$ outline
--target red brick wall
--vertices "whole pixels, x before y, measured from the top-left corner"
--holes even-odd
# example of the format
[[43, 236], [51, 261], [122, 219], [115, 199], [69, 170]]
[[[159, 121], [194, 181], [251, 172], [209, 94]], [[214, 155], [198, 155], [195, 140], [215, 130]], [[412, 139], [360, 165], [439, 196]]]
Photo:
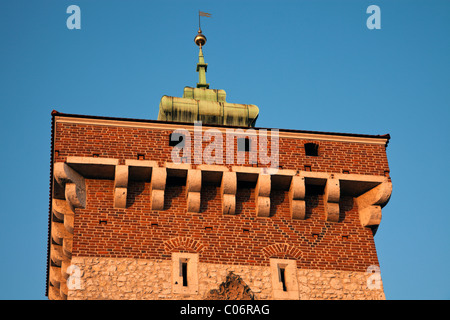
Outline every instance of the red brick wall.
[[[171, 259], [165, 243], [176, 237], [188, 237], [203, 245], [200, 256], [200, 262], [231, 264], [269, 265], [269, 259], [263, 253], [264, 248], [277, 243], [286, 243], [301, 250], [298, 268], [365, 271], [369, 265], [378, 264], [376, 251], [371, 230], [361, 227], [356, 206], [351, 198], [343, 197], [340, 203], [340, 221], [336, 223], [327, 222], [324, 214], [323, 191], [307, 187], [305, 220], [290, 219], [288, 193], [283, 190], [273, 190], [271, 196], [271, 216], [267, 218], [256, 217], [254, 199], [254, 184], [238, 183], [235, 215], [222, 215], [219, 186], [205, 183], [202, 187], [200, 213], [186, 213], [185, 182], [168, 177], [165, 198], [165, 208], [161, 211], [151, 211], [149, 183], [129, 181], [127, 209], [114, 209], [113, 198], [114, 180], [86, 179], [87, 199], [86, 209], [76, 209], [73, 249], [73, 256], [120, 257], [150, 259]], [[117, 158], [123, 163], [125, 159], [137, 159], [137, 154], [145, 154], [145, 160], [157, 160], [160, 165], [171, 160], [170, 153], [172, 149], [168, 144], [170, 130], [117, 127], [56, 123], [54, 149], [58, 151], [54, 161], [65, 161], [67, 156], [91, 156], [98, 153], [100, 157]], [[341, 172], [348, 169], [351, 173], [383, 175], [388, 168], [385, 149], [382, 145], [342, 142], [320, 141], [320, 157], [305, 157], [303, 147], [304, 140], [280, 138], [280, 165], [285, 169], [303, 170], [304, 165], [312, 165], [312, 171]], [[179, 249], [189, 251], [188, 247]]]
[[[117, 158], [123, 162], [126, 159], [137, 159], [138, 154], [144, 154], [146, 160], [157, 160], [161, 166], [166, 162], [172, 162], [171, 155], [172, 147], [169, 146], [169, 135], [173, 130], [165, 130], [141, 128], [129, 128], [78, 124], [56, 123], [55, 150], [59, 151], [54, 161], [65, 161], [67, 156], [83, 156], [90, 157], [97, 153], [101, 157]], [[318, 141], [319, 147], [319, 157], [305, 156], [304, 143], [315, 141], [279, 137], [279, 165], [284, 169], [304, 170], [305, 165], [311, 166], [311, 171], [318, 171], [334, 173], [339, 173], [346, 169], [351, 173], [375, 175], [384, 175], [389, 169], [384, 145], [328, 141]], [[225, 151], [223, 163], [226, 164]], [[269, 151], [270, 156], [270, 137], [269, 138]], [[204, 142], [203, 147], [210, 143]], [[192, 147], [194, 142], [192, 133]]]
[[370, 229], [361, 227], [357, 210], [351, 198], [342, 198], [341, 203], [341, 221], [337, 223], [325, 222], [322, 195], [311, 191], [306, 197], [307, 211], [305, 220], [291, 220], [286, 191], [273, 191], [271, 196], [272, 208], [270, 218], [255, 217], [254, 190], [250, 185], [240, 185], [237, 194], [237, 202], [236, 215], [222, 215], [219, 188], [213, 185], [205, 185], [202, 189], [201, 213], [186, 213], [185, 185], [168, 182], [166, 189], [165, 209], [161, 211], [151, 211], [150, 206], [150, 183], [138, 182], [129, 183], [128, 209], [113, 209], [113, 180], [87, 180], [87, 208], [77, 209], [74, 232], [73, 256], [85, 256], [120, 257], [150, 259], [170, 259], [170, 253], [165, 250], [164, 242], [177, 237], [189, 237], [199, 242], [204, 246], [200, 256], [200, 262], [231, 264], [268, 265], [270, 261], [263, 255], [263, 248], [278, 243], [287, 243], [301, 250], [301, 257], [298, 261], [298, 267], [305, 268], [365, 271], [369, 265], [378, 263], [373, 237]]

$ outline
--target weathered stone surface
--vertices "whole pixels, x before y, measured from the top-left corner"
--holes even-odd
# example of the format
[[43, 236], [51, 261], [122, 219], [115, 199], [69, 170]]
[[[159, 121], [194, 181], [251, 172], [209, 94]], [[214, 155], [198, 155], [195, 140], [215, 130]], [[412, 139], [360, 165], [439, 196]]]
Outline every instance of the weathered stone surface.
[[[270, 267], [198, 263], [198, 294], [174, 294], [171, 286], [172, 274], [172, 260], [151, 260], [114, 258], [72, 257], [72, 264], [80, 267], [81, 284], [80, 289], [68, 290], [68, 299], [114, 299], [118, 300], [137, 299], [225, 299], [252, 298], [258, 300], [273, 300], [273, 292]], [[376, 300], [385, 299], [381, 280], [372, 289], [368, 289], [368, 281], [371, 274], [363, 272], [297, 269], [297, 278], [299, 289], [299, 296], [301, 300], [325, 300], [329, 299], [354, 300], [365, 299]]]
[[[206, 300], [254, 300], [254, 294], [248, 285], [244, 282], [240, 276], [236, 275], [231, 271], [227, 276], [225, 281], [219, 285], [219, 289], [212, 290], [206, 295]], [[257, 280], [253, 283], [259, 287], [263, 284]], [[262, 290], [258, 289], [256, 290], [259, 292]]]

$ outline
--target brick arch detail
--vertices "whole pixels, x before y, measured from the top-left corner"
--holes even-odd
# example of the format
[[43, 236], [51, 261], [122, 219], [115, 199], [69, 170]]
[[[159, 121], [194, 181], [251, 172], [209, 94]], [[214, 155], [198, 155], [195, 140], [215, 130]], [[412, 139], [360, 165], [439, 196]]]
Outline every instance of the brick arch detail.
[[302, 253], [300, 249], [294, 246], [284, 243], [280, 243], [276, 244], [270, 245], [262, 249], [263, 254], [267, 258], [283, 258], [287, 256], [291, 257], [297, 260], [301, 258]]
[[164, 242], [164, 248], [166, 252], [185, 252], [198, 253], [204, 250], [205, 246], [199, 241], [193, 239], [189, 237], [176, 237], [168, 240]]

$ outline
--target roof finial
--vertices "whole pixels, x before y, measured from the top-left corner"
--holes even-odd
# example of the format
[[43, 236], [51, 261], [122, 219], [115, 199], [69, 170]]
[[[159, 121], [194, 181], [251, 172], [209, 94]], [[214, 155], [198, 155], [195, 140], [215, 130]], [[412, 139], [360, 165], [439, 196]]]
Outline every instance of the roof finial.
[[202, 33], [200, 21], [200, 17], [202, 16], [207, 17], [211, 17], [211, 14], [200, 11], [199, 11], [199, 28], [198, 33], [194, 40], [197, 45], [201, 48], [206, 42], [206, 38]]
[[202, 46], [205, 45], [206, 41], [206, 37], [202, 34], [202, 32], [200, 24], [200, 16], [211, 17], [211, 14], [200, 11], [199, 12], [199, 28], [198, 33], [194, 39], [194, 41], [199, 47], [199, 61], [197, 65], [197, 70], [195, 71], [199, 72], [199, 81], [197, 84], [197, 88], [209, 88], [209, 84], [206, 83], [206, 78], [207, 64], [205, 63], [203, 54], [202, 50]]
[[202, 33], [201, 28], [200, 30], [199, 28], [198, 33], [195, 38], [194, 41], [200, 48], [201, 50], [201, 48], [206, 42], [206, 38]]

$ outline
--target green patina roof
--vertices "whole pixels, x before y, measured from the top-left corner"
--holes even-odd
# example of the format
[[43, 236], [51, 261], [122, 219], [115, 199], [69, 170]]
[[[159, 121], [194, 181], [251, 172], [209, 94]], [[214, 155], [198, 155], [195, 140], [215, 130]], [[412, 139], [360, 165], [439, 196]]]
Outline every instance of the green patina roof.
[[[165, 121], [183, 122], [192, 123], [195, 121], [200, 121], [204, 124], [215, 125], [225, 125], [254, 127], [259, 113], [259, 108], [255, 105], [230, 103], [226, 102], [226, 92], [223, 90], [209, 89], [209, 85], [206, 81], [207, 64], [205, 62], [202, 50], [202, 46], [200, 43], [199, 58], [196, 69], [199, 74], [199, 81], [196, 88], [186, 86], [182, 97], [163, 96], [160, 102], [159, 109], [158, 120]], [[200, 36], [202, 31], [199, 31]]]

